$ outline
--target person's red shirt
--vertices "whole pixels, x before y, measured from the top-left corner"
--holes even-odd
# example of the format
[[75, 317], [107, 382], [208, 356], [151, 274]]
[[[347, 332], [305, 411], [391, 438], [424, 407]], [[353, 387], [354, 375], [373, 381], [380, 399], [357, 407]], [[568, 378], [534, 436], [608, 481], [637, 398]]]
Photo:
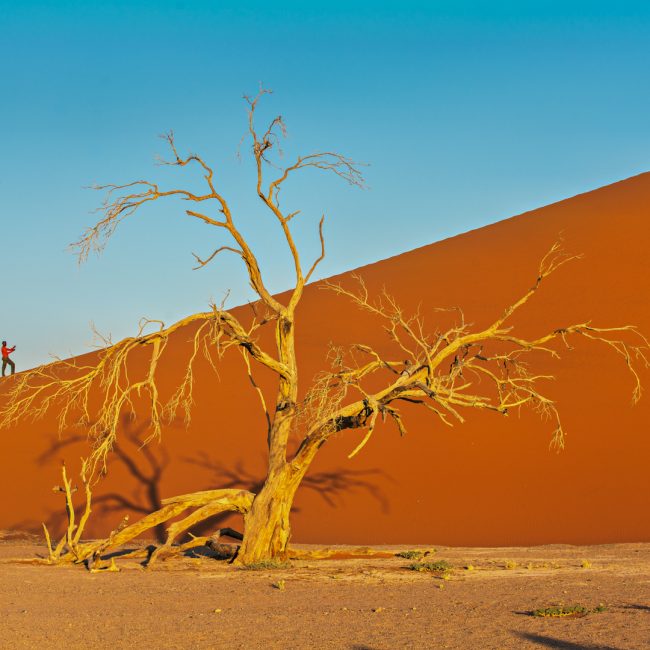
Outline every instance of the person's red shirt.
[[2, 346], [2, 357], [4, 358], [8, 358], [10, 353], [11, 353], [15, 350], [15, 346], [11, 348], [10, 348], [6, 346]]

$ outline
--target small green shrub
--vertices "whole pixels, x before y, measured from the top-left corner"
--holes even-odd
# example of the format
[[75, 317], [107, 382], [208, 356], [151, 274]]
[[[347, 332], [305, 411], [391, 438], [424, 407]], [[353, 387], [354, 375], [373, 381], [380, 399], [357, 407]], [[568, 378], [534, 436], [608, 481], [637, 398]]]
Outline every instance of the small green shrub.
[[560, 605], [547, 608], [532, 610], [532, 615], [539, 617], [553, 617], [557, 618], [566, 617], [582, 617], [591, 614], [601, 613], [607, 611], [607, 606], [601, 603], [591, 610], [584, 606], [579, 604], [568, 606], [564, 606]]
[[556, 618], [567, 617], [578, 617], [587, 615], [589, 611], [585, 606], [576, 604], [571, 606], [557, 606], [537, 609], [532, 612], [533, 616], [540, 617], [552, 617]]
[[407, 550], [396, 553], [395, 556], [407, 559], [419, 559], [428, 555], [435, 553], [437, 549], [431, 549], [429, 550]]
[[409, 550], [396, 553], [395, 556], [407, 559], [417, 559], [422, 558], [423, 552], [418, 550]]
[[441, 560], [442, 561], [430, 562], [414, 562], [410, 564], [407, 568], [414, 571], [423, 572], [444, 572], [449, 571], [452, 567], [447, 561]]

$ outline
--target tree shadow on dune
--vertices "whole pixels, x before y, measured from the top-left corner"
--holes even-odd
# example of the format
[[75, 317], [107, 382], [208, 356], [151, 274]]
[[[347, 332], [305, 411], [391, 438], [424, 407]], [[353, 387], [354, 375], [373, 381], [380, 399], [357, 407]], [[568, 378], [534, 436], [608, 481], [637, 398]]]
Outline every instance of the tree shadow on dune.
[[[162, 508], [161, 481], [172, 460], [164, 446], [144, 444], [150, 427], [149, 420], [136, 421], [130, 413], [122, 416], [122, 431], [113, 448], [109, 462], [122, 464], [132, 479], [120, 485], [121, 492], [112, 491], [101, 493], [101, 481], [97, 486], [97, 494], [93, 494], [93, 519], [95, 525], [103, 516], [115, 514], [131, 518], [144, 516]], [[377, 503], [382, 513], [390, 513], [390, 502], [378, 483], [394, 480], [384, 471], [377, 468], [360, 470], [345, 468], [337, 468], [332, 470], [311, 473], [305, 477], [301, 487], [316, 492], [328, 507], [337, 508], [344, 504], [346, 495], [356, 492], [365, 492]], [[198, 452], [195, 456], [176, 459], [207, 471], [208, 479], [200, 489], [241, 488], [257, 493], [264, 485], [264, 477], [257, 473], [242, 458], [230, 464], [214, 459], [206, 452]], [[60, 436], [52, 433], [46, 449], [35, 459], [39, 467], [51, 467], [56, 460], [71, 452], [75, 445], [89, 444], [85, 434]], [[238, 516], [227, 512], [206, 520], [192, 529], [191, 534], [203, 535], [224, 526], [225, 522]], [[68, 523], [64, 507], [57, 507], [43, 522], [54, 536], [60, 536]], [[42, 521], [24, 520], [13, 525], [12, 529], [40, 533], [42, 529]], [[153, 529], [157, 542], [162, 543], [167, 539], [165, 525], [161, 524]], [[85, 507], [82, 498], [75, 508], [75, 516], [79, 516]], [[292, 512], [299, 512], [299, 508], [293, 507]]]
[[[390, 513], [390, 504], [385, 492], [377, 485], [379, 477], [392, 483], [392, 478], [383, 470], [376, 468], [364, 470], [356, 470], [345, 468], [339, 468], [332, 470], [308, 474], [302, 481], [301, 488], [315, 491], [329, 507], [336, 508], [344, 503], [345, 495], [355, 491], [366, 491], [378, 504], [383, 514]], [[193, 457], [187, 457], [183, 459], [186, 463], [209, 470], [214, 478], [210, 482], [223, 489], [240, 487], [255, 493], [262, 489], [264, 478], [250, 470], [242, 459], [237, 460], [233, 465], [227, 465], [211, 458], [207, 453], [201, 452]], [[210, 529], [219, 527], [224, 521], [233, 516], [232, 513], [223, 513], [203, 522], [191, 530], [192, 534], [203, 535]], [[300, 512], [300, 508], [293, 506], [292, 513]]]
[[[114, 444], [111, 460], [125, 466], [129, 473], [135, 480], [128, 495], [111, 491], [93, 497], [93, 512], [100, 516], [112, 513], [120, 513], [124, 516], [139, 515], [144, 516], [162, 507], [160, 488], [161, 479], [170, 462], [168, 453], [162, 445], [155, 448], [150, 445], [145, 445], [146, 434], [150, 426], [150, 421], [142, 421], [136, 425], [132, 416], [126, 413], [122, 418], [122, 433], [118, 442]], [[36, 460], [41, 467], [51, 463], [63, 451], [77, 444], [88, 442], [84, 434], [68, 435], [64, 439], [53, 433], [49, 446]], [[65, 512], [61, 509], [51, 513], [44, 523], [56, 536], [64, 530], [67, 519]], [[41, 522], [23, 521], [15, 524], [15, 528], [33, 531], [41, 529]], [[161, 524], [153, 529], [157, 541], [162, 543], [165, 539], [165, 527]], [[85, 506], [82, 502], [75, 507], [75, 515], [81, 514]]]

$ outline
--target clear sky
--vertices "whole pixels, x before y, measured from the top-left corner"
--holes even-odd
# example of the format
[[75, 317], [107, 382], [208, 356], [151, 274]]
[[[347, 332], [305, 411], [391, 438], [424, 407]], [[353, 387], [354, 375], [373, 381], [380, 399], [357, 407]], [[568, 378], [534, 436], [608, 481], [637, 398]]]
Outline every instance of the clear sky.
[[185, 171], [157, 168], [153, 158], [165, 150], [158, 134], [174, 128], [180, 150], [199, 152], [218, 169], [218, 182], [242, 219], [253, 244], [263, 249], [262, 260], [272, 290], [286, 289], [291, 279], [284, 252], [257, 206], [251, 165], [235, 156], [246, 125], [242, 93], [254, 93], [260, 81], [276, 91], [261, 107], [262, 118], [282, 113], [288, 125], [287, 156], [328, 148], [365, 162], [369, 190], [361, 191], [322, 175], [307, 174], [287, 189], [286, 206], [304, 209], [299, 238], [308, 255], [316, 250], [315, 224], [322, 211], [327, 215], [328, 256], [320, 277], [375, 261], [650, 169], [650, 2], [583, 1], [374, 1], [227, 2], [200, 0], [0, 1], [0, 219], [2, 224], [0, 336], [19, 346], [14, 358], [21, 369], [47, 360], [49, 353], [65, 356], [86, 351], [92, 340], [88, 321], [115, 338], [133, 333], [141, 315], [171, 321], [200, 309], [232, 287], [231, 305], [249, 297], [235, 259], [225, 259], [201, 271], [192, 271], [191, 251], [207, 254], [218, 244], [216, 234], [183, 216], [183, 204], [158, 204], [123, 224], [103, 255], [80, 267], [66, 248], [92, 221], [101, 196], [83, 186], [145, 178], [171, 184], [193, 183]]

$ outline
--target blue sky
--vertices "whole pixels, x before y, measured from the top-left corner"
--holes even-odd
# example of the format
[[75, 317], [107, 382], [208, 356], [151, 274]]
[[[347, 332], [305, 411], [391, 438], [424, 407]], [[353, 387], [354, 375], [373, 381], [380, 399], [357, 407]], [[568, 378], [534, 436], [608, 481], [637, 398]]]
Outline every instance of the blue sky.
[[150, 208], [123, 224], [102, 256], [80, 267], [66, 249], [92, 221], [101, 197], [84, 186], [146, 178], [177, 186], [196, 182], [188, 173], [156, 167], [154, 157], [165, 152], [158, 134], [174, 128], [180, 150], [199, 152], [217, 168], [219, 182], [260, 254], [270, 287], [281, 291], [291, 282], [284, 252], [255, 201], [253, 174], [243, 146], [241, 162], [236, 155], [246, 125], [242, 93], [254, 93], [260, 81], [275, 91], [259, 110], [263, 119], [281, 112], [289, 127], [285, 158], [320, 149], [336, 150], [365, 163], [369, 189], [361, 191], [323, 175], [307, 174], [286, 190], [285, 205], [304, 210], [298, 234], [307, 258], [318, 249], [314, 226], [323, 211], [327, 216], [328, 255], [321, 276], [375, 261], [650, 169], [650, 3], [633, 2], [303, 2], [107, 2], [0, 2], [0, 216], [3, 234], [0, 268], [3, 282], [0, 336], [19, 346], [14, 358], [21, 369], [47, 360], [49, 352], [64, 356], [85, 351], [91, 343], [89, 321], [115, 338], [132, 333], [141, 315], [171, 321], [200, 309], [231, 287], [231, 305], [250, 297], [236, 260], [225, 258], [203, 271], [192, 271], [191, 251], [207, 254], [218, 244], [217, 234], [183, 216], [183, 205], [171, 202]]

